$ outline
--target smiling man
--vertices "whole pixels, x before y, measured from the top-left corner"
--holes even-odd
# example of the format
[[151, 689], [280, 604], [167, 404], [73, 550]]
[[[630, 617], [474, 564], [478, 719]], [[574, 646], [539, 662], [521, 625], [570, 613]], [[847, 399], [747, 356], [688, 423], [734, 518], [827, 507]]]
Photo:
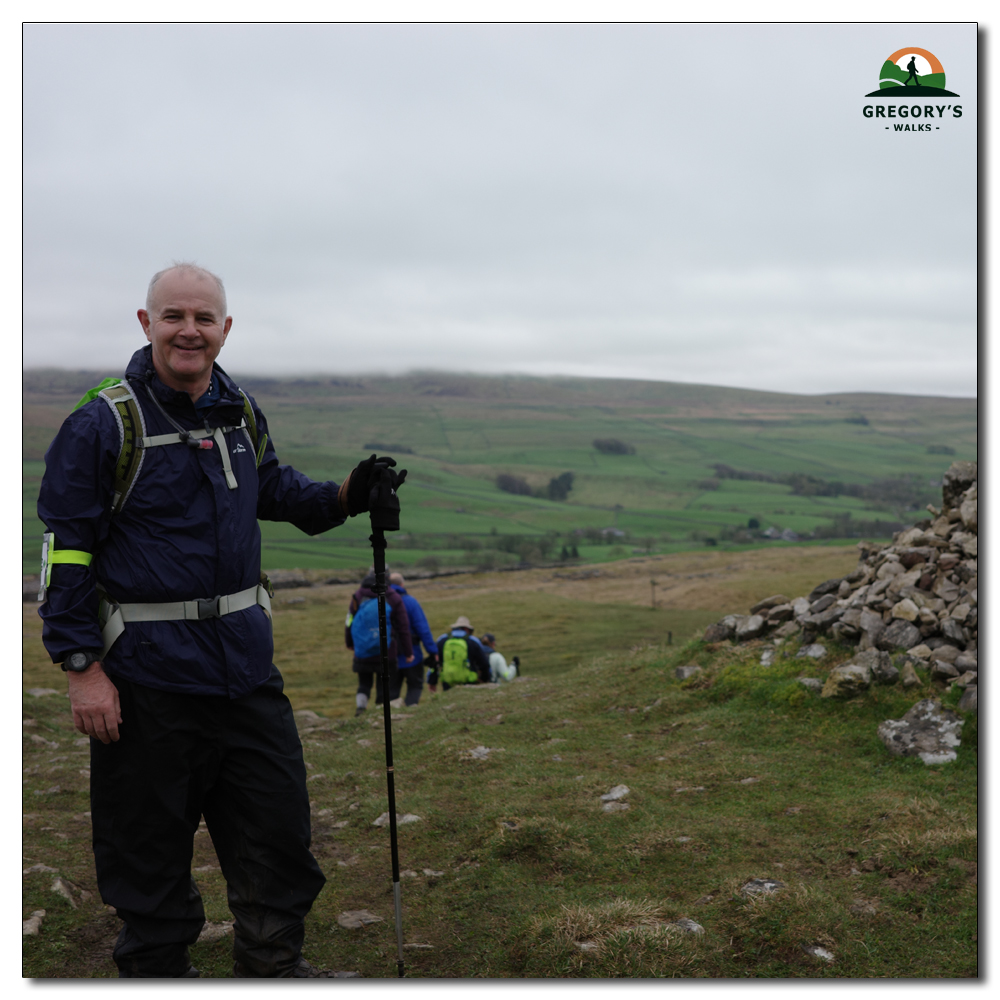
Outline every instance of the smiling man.
[[317, 535], [366, 510], [377, 467], [396, 463], [372, 455], [342, 483], [313, 481], [278, 461], [263, 413], [215, 361], [232, 327], [221, 279], [200, 267], [181, 263], [155, 275], [138, 317], [149, 344], [134, 354], [122, 381], [90, 391], [63, 424], [48, 452], [37, 510], [47, 529], [43, 642], [65, 671], [76, 728], [91, 736], [91, 793], [94, 853], [100, 894], [124, 922], [113, 953], [122, 978], [196, 977], [188, 954], [204, 923], [204, 908], [191, 874], [193, 841], [203, 815], [227, 883], [234, 926], [234, 976], [253, 978], [347, 976], [313, 968], [301, 955], [305, 917], [325, 880], [310, 850], [310, 817], [301, 744], [273, 657], [268, 594], [260, 570], [259, 518], [291, 522], [307, 533]]

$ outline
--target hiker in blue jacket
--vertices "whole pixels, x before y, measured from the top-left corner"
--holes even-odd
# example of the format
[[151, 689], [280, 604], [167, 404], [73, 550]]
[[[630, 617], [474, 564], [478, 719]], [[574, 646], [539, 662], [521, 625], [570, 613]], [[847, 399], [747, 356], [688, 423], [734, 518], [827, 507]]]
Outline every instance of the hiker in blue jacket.
[[[370, 568], [359, 587], [352, 596], [345, 625], [345, 645], [354, 652], [352, 671], [358, 675], [355, 718], [361, 715], [367, 710], [374, 678], [376, 686], [376, 706], [383, 701], [380, 646], [377, 617], [377, 596], [375, 590], [376, 578], [374, 568]], [[397, 662], [409, 666], [417, 662], [414, 653], [408, 616], [401, 596], [390, 586], [386, 593], [388, 641], [389, 686], [391, 691], [395, 682]]]
[[[390, 700], [393, 701], [400, 696], [404, 679], [407, 685], [405, 705], [410, 706], [417, 704], [421, 696], [424, 678], [424, 667], [435, 668], [437, 664], [438, 648], [422, 608], [416, 598], [406, 592], [404, 577], [398, 571], [390, 574], [390, 588], [401, 596], [407, 613], [415, 657], [412, 663], [407, 661], [401, 654], [398, 660], [398, 670], [393, 682], [390, 686]], [[425, 659], [420, 645], [428, 652]]]
[[122, 978], [196, 978], [188, 951], [204, 925], [204, 908], [190, 871], [194, 835], [203, 814], [228, 887], [228, 904], [234, 916], [234, 976], [252, 978], [345, 976], [314, 968], [302, 956], [304, 918], [326, 880], [310, 851], [310, 816], [302, 748], [273, 654], [268, 595], [261, 576], [259, 519], [289, 521], [308, 534], [319, 534], [368, 509], [370, 491], [390, 459], [368, 458], [341, 483], [316, 482], [278, 461], [263, 413], [215, 361], [231, 329], [222, 280], [195, 265], [177, 265], [155, 274], [138, 317], [149, 344], [133, 354], [122, 384], [107, 386], [67, 416], [46, 454], [37, 512], [47, 528], [43, 641], [53, 661], [63, 664], [76, 728], [90, 735], [93, 845], [100, 896], [124, 923], [112, 953]]

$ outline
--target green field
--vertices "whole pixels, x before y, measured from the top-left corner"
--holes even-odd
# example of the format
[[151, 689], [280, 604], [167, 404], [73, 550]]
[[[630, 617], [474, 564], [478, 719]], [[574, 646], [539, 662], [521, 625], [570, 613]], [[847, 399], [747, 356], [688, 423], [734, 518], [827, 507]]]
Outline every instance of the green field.
[[[509, 652], [521, 651], [525, 675], [512, 684], [426, 692], [417, 708], [392, 711], [397, 809], [421, 818], [399, 828], [404, 934], [408, 978], [645, 978], [952, 979], [977, 977], [977, 719], [967, 715], [956, 762], [932, 767], [889, 755], [875, 733], [881, 719], [897, 718], [922, 697], [958, 698], [926, 680], [913, 689], [876, 688], [846, 703], [820, 699], [796, 682], [801, 674], [821, 677], [850, 651], [831, 642], [822, 661], [799, 657], [797, 640], [784, 642], [768, 668], [759, 663], [765, 642], [709, 647], [691, 636], [713, 615], [559, 599], [530, 590], [499, 592], [513, 574], [482, 575], [473, 594], [439, 579], [419, 586], [420, 598], [435, 624], [462, 610], [493, 627]], [[302, 590], [299, 603], [275, 603], [276, 658], [294, 708], [315, 710], [327, 720], [300, 720], [312, 807], [313, 850], [328, 880], [306, 921], [305, 956], [318, 965], [391, 979], [396, 973], [388, 832], [372, 823], [387, 807], [380, 711], [353, 718], [354, 678], [339, 638], [349, 587]], [[46, 910], [40, 935], [24, 939], [23, 976], [69, 978], [114, 977], [111, 949], [121, 923], [99, 901], [90, 838], [86, 740], [74, 731], [64, 695], [24, 696], [24, 916]], [[232, 920], [210, 835], [194, 837], [194, 873], [211, 922]], [[25, 606], [24, 685], [65, 689], [65, 680], [43, 654], [38, 617]], [[193, 946], [192, 958], [204, 977], [230, 978], [232, 936]], [[629, 787], [627, 812], [603, 813], [600, 796], [619, 783]], [[360, 931], [338, 925], [341, 911], [363, 909], [382, 919]], [[739, 892], [750, 878], [783, 882], [775, 895], [748, 899]], [[776, 583], [748, 565], [742, 584], [761, 595]], [[53, 890], [54, 870], [71, 885], [75, 907]], [[704, 669], [689, 681], [677, 681], [673, 668], [692, 662]], [[704, 934], [685, 934], [669, 923], [684, 917], [700, 924]], [[492, 748], [486, 760], [469, 759], [476, 747]], [[805, 953], [819, 945], [832, 962]]]
[[[265, 410], [280, 459], [317, 478], [340, 478], [366, 454], [366, 443], [402, 445], [413, 452], [396, 456], [410, 474], [403, 491], [403, 531], [391, 541], [393, 563], [498, 566], [558, 557], [563, 545], [576, 544], [581, 561], [599, 561], [633, 554], [634, 549], [668, 553], [705, 544], [706, 537], [727, 548], [768, 542], [726, 540], [750, 521], [805, 536], [848, 512], [855, 522], [914, 520], [939, 493], [940, 477], [954, 458], [977, 459], [976, 400], [879, 394], [795, 395], [670, 383], [594, 379], [462, 376], [429, 374], [392, 378], [239, 379]], [[106, 373], [51, 371], [25, 373], [24, 486], [24, 573], [36, 572], [41, 526], [33, 512], [45, 447], [79, 396]], [[287, 524], [262, 523], [264, 568], [354, 569], [368, 562], [368, 525], [360, 517], [337, 531], [312, 539]], [[798, 496], [782, 483], [716, 478], [716, 464], [776, 477], [798, 474], [865, 486], [891, 477], [910, 477], [905, 502], [876, 502], [856, 496]], [[539, 492], [563, 472], [573, 472], [573, 486], [565, 502], [501, 492], [495, 484], [498, 473], [516, 475]], [[634, 454], [612, 455], [597, 452], [593, 440], [615, 438], [634, 448]], [[588, 541], [573, 531], [614, 527], [628, 533], [624, 538]], [[929, 448], [950, 449], [954, 454], [930, 453]]]

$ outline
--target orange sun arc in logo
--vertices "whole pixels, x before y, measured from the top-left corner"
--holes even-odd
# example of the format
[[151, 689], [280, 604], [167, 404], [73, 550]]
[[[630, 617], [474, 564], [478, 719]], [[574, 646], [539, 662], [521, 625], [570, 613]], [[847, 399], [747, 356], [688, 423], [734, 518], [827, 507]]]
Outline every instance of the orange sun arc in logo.
[[944, 74], [944, 69], [937, 57], [927, 50], [922, 48], [912, 47], [907, 48], [902, 48], [891, 54], [886, 60], [895, 64], [898, 59], [905, 55], [913, 53], [920, 55], [926, 59], [930, 65], [933, 73], [938, 74]]

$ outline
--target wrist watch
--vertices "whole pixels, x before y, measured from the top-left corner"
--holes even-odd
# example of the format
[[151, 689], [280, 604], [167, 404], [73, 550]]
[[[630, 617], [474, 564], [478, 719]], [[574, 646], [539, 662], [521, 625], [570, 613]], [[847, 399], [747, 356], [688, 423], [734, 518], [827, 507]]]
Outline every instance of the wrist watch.
[[88, 650], [82, 650], [71, 653], [61, 665], [63, 671], [76, 672], [83, 672], [94, 662], [100, 660], [100, 653]]

